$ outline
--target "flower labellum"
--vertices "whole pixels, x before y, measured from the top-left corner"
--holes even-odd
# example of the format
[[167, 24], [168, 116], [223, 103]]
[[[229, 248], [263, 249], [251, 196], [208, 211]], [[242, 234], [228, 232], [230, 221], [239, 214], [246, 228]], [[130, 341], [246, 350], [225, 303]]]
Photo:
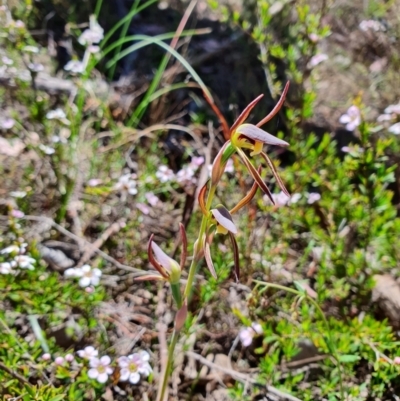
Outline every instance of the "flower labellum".
[[213, 209], [212, 208], [211, 212], [218, 224], [217, 229], [217, 233], [220, 233], [225, 234], [229, 232], [234, 233], [232, 234], [237, 234], [237, 229], [228, 210], [224, 207], [224, 206], [220, 205]]

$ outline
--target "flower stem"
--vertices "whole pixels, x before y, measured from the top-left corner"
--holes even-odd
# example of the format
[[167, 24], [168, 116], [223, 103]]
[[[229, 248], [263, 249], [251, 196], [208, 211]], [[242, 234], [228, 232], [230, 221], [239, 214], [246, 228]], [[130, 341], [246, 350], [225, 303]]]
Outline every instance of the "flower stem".
[[169, 377], [171, 372], [173, 357], [175, 349], [179, 336], [179, 332], [177, 332], [174, 328], [174, 331], [172, 335], [171, 341], [169, 345], [167, 362], [164, 373], [163, 378], [162, 384], [161, 391], [159, 394], [158, 401], [164, 401], [164, 399], [168, 382]]
[[[189, 269], [188, 280], [184, 292], [183, 299], [189, 298], [193, 286], [195, 275], [199, 262], [199, 254], [201, 252], [204, 238], [209, 220], [208, 216], [203, 215], [198, 237], [195, 242], [192, 261]], [[158, 401], [164, 401], [165, 394], [170, 374], [175, 347], [179, 337], [179, 331], [174, 330], [168, 350], [168, 357], [166, 366], [163, 377], [161, 391], [159, 394]], [[206, 209], [209, 210], [216, 190], [216, 185], [211, 185], [207, 198], [206, 205]], [[182, 306], [178, 305], [178, 309]]]

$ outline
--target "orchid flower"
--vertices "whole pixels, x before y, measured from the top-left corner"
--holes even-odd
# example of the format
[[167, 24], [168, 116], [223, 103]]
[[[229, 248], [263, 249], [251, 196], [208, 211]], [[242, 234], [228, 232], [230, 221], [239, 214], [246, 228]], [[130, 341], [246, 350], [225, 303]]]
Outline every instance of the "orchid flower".
[[182, 252], [181, 254], [180, 263], [169, 257], [153, 240], [154, 234], [151, 235], [148, 245], [148, 257], [150, 262], [159, 274], [147, 274], [136, 278], [135, 281], [142, 281], [146, 280], [155, 281], [166, 281], [170, 283], [173, 295], [179, 306], [182, 303], [180, 289], [180, 281], [181, 273], [186, 262], [187, 254], [187, 239], [184, 226], [180, 223], [179, 227], [182, 240]]

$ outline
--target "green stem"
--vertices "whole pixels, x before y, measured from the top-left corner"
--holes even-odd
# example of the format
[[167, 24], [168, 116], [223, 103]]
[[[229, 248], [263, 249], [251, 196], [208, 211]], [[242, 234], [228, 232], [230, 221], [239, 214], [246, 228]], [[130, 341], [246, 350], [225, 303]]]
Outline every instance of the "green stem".
[[[183, 300], [189, 297], [193, 286], [195, 275], [199, 261], [199, 255], [201, 251], [202, 243], [203, 238], [206, 232], [209, 220], [208, 216], [203, 215], [198, 237], [195, 243], [192, 261], [189, 270], [188, 278], [184, 293]], [[161, 391], [159, 394], [158, 401], [163, 401], [170, 374], [175, 347], [179, 337], [179, 332], [174, 329], [168, 351], [168, 355], [167, 364], [164, 373], [162, 383]], [[213, 198], [216, 191], [216, 185], [210, 187], [206, 203], [206, 208], [208, 211], [211, 207]], [[182, 306], [178, 305], [178, 309]]]
[[331, 327], [326, 317], [321, 308], [315, 300], [310, 297], [307, 293], [304, 294], [297, 290], [284, 286], [278, 284], [270, 283], [265, 282], [257, 280], [252, 280], [258, 285], [266, 286], [264, 288], [273, 288], [291, 293], [297, 295], [301, 295], [305, 297], [317, 310], [321, 317], [326, 327], [328, 332], [329, 344], [327, 344], [329, 349], [332, 353], [332, 355], [336, 362], [339, 373], [339, 383], [341, 398], [343, 400], [345, 400], [344, 393], [343, 382], [342, 378], [343, 374], [337, 350], [334, 344], [331, 332]]
[[174, 330], [168, 350], [168, 357], [167, 362], [164, 373], [163, 378], [162, 384], [161, 391], [159, 394], [158, 401], [163, 401], [164, 399], [170, 373], [170, 372], [172, 365], [173, 357], [175, 349], [179, 336], [179, 332], [177, 332], [174, 328]]

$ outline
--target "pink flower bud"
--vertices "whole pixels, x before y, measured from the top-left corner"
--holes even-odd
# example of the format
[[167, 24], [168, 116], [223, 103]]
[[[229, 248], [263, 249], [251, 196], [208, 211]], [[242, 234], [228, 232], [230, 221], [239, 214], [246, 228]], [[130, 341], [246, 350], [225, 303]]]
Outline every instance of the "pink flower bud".
[[57, 357], [56, 357], [54, 361], [56, 365], [62, 365], [64, 362], [65, 361], [63, 357], [59, 356]]

